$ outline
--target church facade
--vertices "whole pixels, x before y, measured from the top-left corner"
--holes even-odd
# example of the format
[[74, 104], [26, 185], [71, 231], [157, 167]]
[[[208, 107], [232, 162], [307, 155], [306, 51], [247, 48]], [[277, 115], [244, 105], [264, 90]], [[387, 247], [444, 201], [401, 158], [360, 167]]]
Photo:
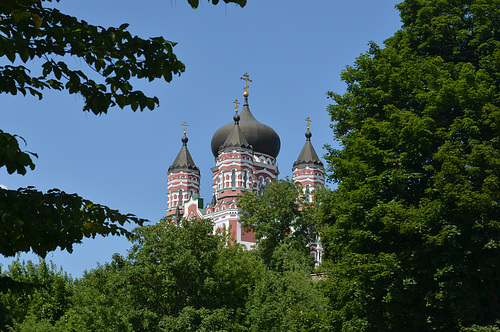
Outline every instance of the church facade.
[[[172, 165], [168, 168], [167, 191], [167, 215], [176, 218], [210, 218], [214, 223], [214, 231], [225, 229], [230, 232], [230, 239], [251, 249], [257, 244], [253, 232], [241, 226], [238, 204], [238, 198], [246, 191], [253, 191], [259, 194], [272, 182], [277, 180], [279, 173], [276, 161], [280, 151], [281, 143], [279, 136], [272, 128], [257, 121], [250, 110], [248, 102], [248, 74], [242, 76], [245, 82], [244, 102], [242, 112], [238, 115], [238, 101], [236, 100], [236, 113], [231, 122], [219, 128], [212, 137], [211, 147], [215, 160], [215, 166], [211, 168], [213, 197], [210, 203], [204, 206], [203, 199], [199, 197], [201, 180], [200, 171], [195, 164], [187, 146], [188, 140], [184, 126], [184, 135], [181, 140], [182, 147]], [[308, 124], [306, 134], [306, 141], [297, 159], [292, 166], [292, 180], [302, 186], [309, 200], [314, 200], [314, 189], [324, 185], [324, 167], [317, 155], [310, 140], [312, 135], [309, 129], [309, 118], [307, 118]], [[319, 242], [311, 244], [311, 252], [316, 261], [321, 261], [322, 249]]]

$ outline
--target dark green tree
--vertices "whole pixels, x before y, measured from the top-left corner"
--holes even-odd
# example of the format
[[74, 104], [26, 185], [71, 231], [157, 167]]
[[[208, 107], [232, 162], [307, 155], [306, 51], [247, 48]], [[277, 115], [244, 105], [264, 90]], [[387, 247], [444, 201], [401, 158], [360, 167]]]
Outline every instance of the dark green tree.
[[[0, 64], [0, 93], [30, 95], [42, 98], [44, 90], [64, 90], [71, 94], [80, 94], [84, 102], [83, 110], [98, 114], [106, 113], [110, 107], [117, 106], [121, 108], [128, 106], [134, 111], [155, 108], [159, 103], [158, 97], [148, 97], [141, 91], [133, 89], [130, 78], [153, 80], [160, 79], [170, 82], [174, 75], [180, 75], [184, 70], [184, 64], [178, 60], [173, 51], [175, 44], [160, 37], [144, 39], [130, 34], [127, 30], [128, 24], [108, 28], [92, 25], [75, 17], [59, 12], [52, 0], [1, 0], [0, 5], [0, 59], [12, 64]], [[75, 194], [68, 194], [55, 189], [43, 194], [30, 187], [17, 190], [0, 189], [0, 254], [11, 256], [18, 252], [32, 251], [42, 256], [58, 247], [72, 252], [72, 244], [81, 242], [82, 238], [113, 234], [129, 234], [123, 223], [143, 224], [143, 220], [91, 202]], [[27, 170], [36, 168], [32, 158], [37, 154], [21, 150], [19, 143], [21, 136], [0, 131], [0, 168], [5, 166], [8, 173], [25, 174]], [[241, 6], [246, 5], [246, 0], [224, 0], [225, 3], [235, 3]], [[199, 0], [187, 0], [193, 8], [198, 8]], [[39, 62], [42, 66], [32, 72], [32, 70]], [[208, 0], [215, 5], [220, 0]], [[86, 66], [74, 65], [81, 62]]]
[[332, 317], [336, 330], [401, 330], [410, 331], [447, 330], [454, 331], [473, 327], [498, 325], [500, 320], [500, 189], [500, 1], [448, 0], [407, 0], [398, 5], [403, 25], [381, 48], [374, 44], [341, 74], [348, 91], [342, 95], [330, 92], [329, 96], [334, 102], [329, 108], [333, 123], [334, 136], [341, 144], [342, 150], [330, 148], [327, 156], [331, 180], [338, 183], [338, 188], [325, 199], [322, 206], [328, 228], [321, 234], [329, 265], [329, 290], [333, 305]]
[[[141, 329], [134, 329], [133, 320], [135, 313], [134, 301], [131, 292], [131, 287], [128, 272], [129, 274], [130, 263], [125, 257], [115, 254], [110, 262], [103, 265], [99, 265], [94, 269], [90, 271], [85, 271], [82, 279], [76, 281], [73, 295], [71, 300], [72, 304], [65, 314], [55, 325], [64, 331], [132, 331]], [[151, 316], [146, 312], [144, 312], [145, 320], [149, 321]]]
[[184, 220], [179, 224], [168, 219], [164, 219], [155, 225], [137, 228], [132, 235], [132, 241], [133, 245], [129, 253], [131, 264], [130, 277], [136, 287], [133, 291], [136, 298], [151, 310], [157, 311], [163, 315], [170, 315], [177, 316], [182, 309], [187, 306], [211, 308], [211, 294], [215, 291], [214, 268], [217, 258], [221, 240], [219, 236], [213, 234], [213, 223], [208, 220]]
[[228, 241], [223, 236], [213, 233], [213, 223], [208, 220], [183, 220], [181, 224], [164, 219], [154, 225], [141, 227], [134, 230], [131, 238], [133, 245], [127, 257], [114, 256], [113, 261], [86, 273], [83, 279], [76, 284], [73, 305], [59, 323], [65, 330], [86, 331], [116, 330], [123, 331], [204, 331], [215, 330], [242, 331], [245, 320], [245, 308], [250, 292], [264, 273], [265, 268], [261, 259], [253, 253], [236, 246], [228, 246]]
[[322, 282], [311, 278], [310, 271], [310, 261], [306, 259], [303, 252], [286, 244], [281, 244], [275, 250], [273, 260], [283, 262], [279, 270], [267, 270], [265, 275], [258, 281], [253, 289], [247, 302], [247, 323], [250, 331], [332, 331], [326, 319], [327, 307], [327, 299], [322, 291]]
[[244, 227], [253, 229], [257, 242], [258, 247], [262, 252], [266, 264], [271, 265], [271, 261], [275, 250], [280, 244], [287, 244], [308, 253], [307, 245], [313, 241], [316, 230], [315, 226], [316, 222], [313, 216], [313, 207], [306, 201], [301, 188], [297, 183], [293, 183], [288, 179], [273, 182], [259, 195], [254, 192], [247, 192], [240, 198], [241, 213], [241, 217], [240, 221]]
[[44, 260], [40, 259], [38, 265], [28, 260], [27, 262], [15, 260], [2, 275], [16, 281], [16, 286], [0, 294], [0, 330], [4, 332], [4, 328], [12, 328], [16, 331], [31, 326], [45, 326], [50, 327], [62, 317], [71, 304], [71, 298], [73, 294], [74, 284], [73, 279], [60, 269], [58, 270], [54, 264], [48, 263]]

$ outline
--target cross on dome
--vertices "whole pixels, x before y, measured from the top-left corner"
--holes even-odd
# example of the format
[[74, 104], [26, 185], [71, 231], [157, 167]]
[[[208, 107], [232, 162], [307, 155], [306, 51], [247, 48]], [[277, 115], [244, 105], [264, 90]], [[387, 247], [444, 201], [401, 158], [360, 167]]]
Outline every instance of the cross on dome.
[[183, 132], [185, 136], [186, 133], [186, 128], [189, 126], [186, 122], [185, 120], [181, 125], [184, 127], [184, 128]]
[[311, 117], [308, 117], [304, 120], [307, 121], [307, 130], [310, 130], [310, 122], [311, 122], [313, 121], [309, 118]]
[[244, 97], [248, 97], [248, 90], [247, 92], [249, 85], [248, 87], [248, 82], [252, 82], [253, 81], [249, 79], [249, 76], [247, 72], [244, 75], [243, 73], [243, 77], [240, 77], [240, 79], [245, 80], [245, 84], [244, 91], [245, 89], [244, 96]]
[[235, 103], [236, 106], [235, 109], [236, 114], [238, 111], [238, 107], [240, 103], [239, 104], [238, 99], [234, 99], [236, 100], [232, 103]]

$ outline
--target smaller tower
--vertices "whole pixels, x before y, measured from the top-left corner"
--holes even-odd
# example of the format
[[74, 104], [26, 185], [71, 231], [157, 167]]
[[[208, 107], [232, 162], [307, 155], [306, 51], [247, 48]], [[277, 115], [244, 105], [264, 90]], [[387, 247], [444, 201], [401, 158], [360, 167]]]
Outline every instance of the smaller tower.
[[311, 120], [308, 116], [306, 119], [307, 123], [307, 130], [305, 134], [306, 140], [305, 144], [297, 160], [294, 162], [292, 172], [292, 180], [299, 183], [303, 187], [304, 193], [310, 202], [314, 201], [314, 189], [320, 187], [324, 187], [325, 182], [324, 175], [324, 167], [315, 150], [311, 142], [310, 124]]
[[[310, 131], [310, 124], [311, 120], [307, 116], [307, 130], [305, 134], [306, 140], [305, 144], [297, 160], [294, 162], [292, 172], [293, 170], [292, 180], [299, 183], [302, 187], [307, 201], [312, 202], [314, 201], [314, 190], [319, 187], [324, 187], [325, 182], [324, 177], [324, 168], [323, 164], [316, 153], [310, 140], [312, 135]], [[318, 235], [316, 235], [314, 241], [308, 245], [317, 267], [321, 263], [323, 252], [321, 241]]]
[[168, 169], [167, 192], [167, 216], [174, 215], [174, 218], [180, 218], [184, 213], [184, 204], [194, 195], [199, 195], [200, 185], [200, 172], [198, 168], [195, 164], [187, 147], [188, 139], [186, 135], [186, 127], [188, 126], [186, 122], [183, 123], [184, 131], [184, 135], [181, 140], [183, 144], [180, 151], [173, 163]]

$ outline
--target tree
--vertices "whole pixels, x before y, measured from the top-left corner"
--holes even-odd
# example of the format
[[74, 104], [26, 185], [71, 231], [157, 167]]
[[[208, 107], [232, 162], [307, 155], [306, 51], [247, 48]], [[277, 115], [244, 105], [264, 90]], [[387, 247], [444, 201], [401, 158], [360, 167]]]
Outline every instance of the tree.
[[155, 225], [136, 229], [132, 238], [133, 245], [128, 256], [132, 263], [131, 278], [137, 287], [133, 291], [136, 297], [153, 310], [158, 310], [161, 314], [177, 316], [183, 307], [190, 306], [197, 308], [211, 308], [211, 294], [214, 290], [213, 271], [217, 259], [221, 238], [213, 234], [213, 223], [208, 220], [183, 220], [179, 226], [176, 222], [165, 219]]
[[311, 280], [309, 261], [305, 259], [302, 251], [292, 248], [286, 244], [281, 244], [274, 252], [274, 261], [283, 261], [283, 265], [279, 271], [273, 270], [267, 270], [265, 275], [258, 281], [253, 289], [247, 302], [247, 322], [250, 331], [332, 331], [326, 320], [327, 300], [320, 287], [320, 282]]
[[22, 287], [12, 288], [0, 295], [0, 327], [5, 328], [9, 327], [19, 331], [30, 326], [36, 326], [40, 327], [37, 331], [43, 326], [51, 327], [54, 323], [60, 319], [69, 307], [73, 293], [74, 285], [73, 279], [60, 269], [58, 270], [54, 264], [48, 263], [44, 260], [40, 259], [39, 263], [35, 264], [30, 261], [25, 262], [18, 259], [11, 264], [2, 274], [16, 281]]
[[[127, 30], [128, 24], [107, 28], [92, 25], [46, 5], [50, 0], [5, 0], [0, 2], [0, 58], [8, 60], [13, 64], [0, 66], [0, 93], [32, 95], [42, 99], [44, 89], [65, 90], [71, 94], [82, 95], [84, 103], [83, 110], [99, 114], [106, 113], [109, 108], [115, 106], [122, 108], [130, 106], [133, 111], [155, 108], [159, 103], [158, 97], [147, 97], [142, 91], [134, 90], [129, 78], [153, 80], [160, 79], [170, 82], [174, 75], [180, 75], [184, 70], [184, 64], [178, 60], [173, 52], [174, 43], [159, 37], [145, 39], [133, 36]], [[145, 220], [91, 202], [75, 194], [68, 194], [55, 189], [43, 194], [30, 187], [17, 190], [0, 189], [0, 253], [6, 256], [31, 250], [43, 257], [46, 253], [59, 247], [70, 252], [74, 243], [80, 243], [83, 237], [113, 234], [130, 234], [123, 224], [128, 223], [142, 224]], [[8, 173], [24, 174], [35, 167], [32, 157], [37, 154], [21, 150], [19, 143], [22, 137], [0, 131], [0, 168], [5, 166]], [[43, 60], [38, 74], [33, 74], [29, 68], [23, 65], [38, 59]], [[74, 68], [74, 57], [82, 61], [89, 68]], [[224, 0], [225, 3], [234, 3], [244, 6], [247, 0]], [[194, 9], [199, 5], [199, 0], [187, 0]], [[219, 0], [208, 0], [216, 5]], [[102, 81], [96, 81], [91, 77], [98, 77]]]
[[[130, 292], [130, 285], [128, 272], [130, 265], [129, 261], [124, 257], [118, 254], [113, 254], [112, 261], [99, 266], [90, 271], [85, 271], [83, 277], [75, 282], [74, 294], [71, 300], [72, 305], [55, 325], [60, 326], [62, 331], [102, 331], [106, 330], [121, 331], [133, 331], [139, 329], [134, 329], [133, 320], [130, 318], [135, 316], [134, 302], [133, 297]], [[150, 319], [150, 315], [145, 315], [146, 319]]]
[[87, 331], [117, 330], [124, 331], [195, 331], [216, 330], [239, 331], [244, 330], [246, 302], [256, 283], [264, 276], [265, 266], [258, 256], [237, 246], [228, 246], [228, 241], [221, 234], [213, 234], [213, 223], [208, 220], [183, 220], [180, 225], [166, 218], [154, 225], [141, 227], [134, 230], [132, 238], [133, 246], [126, 257], [114, 254], [113, 261], [84, 274], [84, 279], [76, 283], [73, 299], [73, 305], [58, 323], [64, 330]]
[[499, 143], [500, 125], [500, 1], [459, 0], [455, 1], [405, 0], [398, 6], [404, 26], [380, 48], [372, 43], [368, 52], [362, 55], [341, 74], [348, 86], [344, 95], [328, 92], [335, 104], [329, 106], [335, 138], [341, 142], [342, 150], [330, 148], [328, 159], [331, 180], [338, 182], [338, 187], [322, 204], [328, 227], [321, 235], [330, 266], [329, 275], [330, 295], [333, 305], [332, 318], [338, 330], [404, 330], [408, 331], [449, 330], [498, 324], [500, 317], [499, 215], [500, 211], [500, 147]]
[[305, 252], [308, 252], [307, 246], [314, 240], [315, 228], [315, 222], [311, 212], [310, 205], [303, 196], [302, 190], [298, 184], [287, 179], [273, 182], [264, 190], [260, 196], [254, 192], [245, 192], [240, 201], [241, 211], [241, 217], [240, 221], [244, 227], [252, 228], [256, 237], [258, 246], [263, 252], [264, 258], [267, 264], [270, 264], [275, 249], [281, 244], [286, 243], [301, 249]]

